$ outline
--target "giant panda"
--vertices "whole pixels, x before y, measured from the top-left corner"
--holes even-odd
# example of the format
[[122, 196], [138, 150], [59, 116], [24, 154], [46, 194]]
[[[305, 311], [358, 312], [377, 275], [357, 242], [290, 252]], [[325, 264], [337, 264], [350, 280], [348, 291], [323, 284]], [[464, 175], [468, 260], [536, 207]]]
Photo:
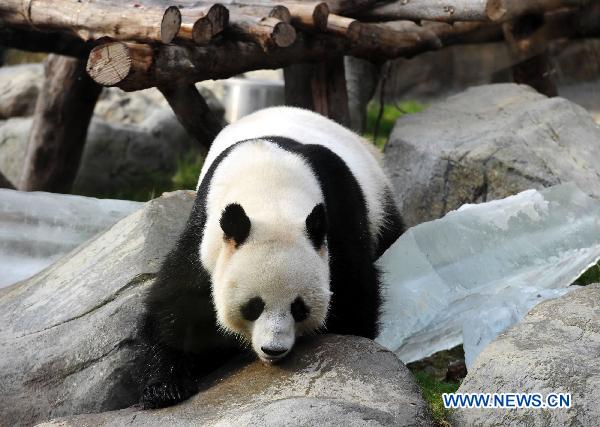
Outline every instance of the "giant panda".
[[322, 331], [373, 338], [377, 335], [379, 310], [382, 300], [376, 260], [404, 231], [403, 222], [393, 200], [390, 182], [382, 170], [379, 153], [373, 146], [351, 131], [316, 113], [292, 107], [275, 107], [256, 112], [224, 128], [211, 145], [200, 175], [195, 202], [187, 224], [175, 247], [167, 256], [147, 296], [144, 335], [148, 344], [141, 401], [145, 408], [164, 407], [185, 399], [197, 391], [197, 380], [246, 345], [265, 363], [276, 363], [291, 351], [298, 336]]

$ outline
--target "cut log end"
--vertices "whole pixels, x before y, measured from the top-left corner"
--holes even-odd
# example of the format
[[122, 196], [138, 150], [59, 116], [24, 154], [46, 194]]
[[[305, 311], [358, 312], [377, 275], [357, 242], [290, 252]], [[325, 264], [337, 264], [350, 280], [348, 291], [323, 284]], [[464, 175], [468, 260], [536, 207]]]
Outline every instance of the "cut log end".
[[291, 14], [288, 8], [284, 6], [280, 5], [276, 5], [276, 6], [272, 8], [269, 14], [269, 18], [270, 17], [276, 18], [283, 22], [290, 24], [291, 22]]
[[317, 3], [308, 3], [310, 4], [292, 3], [286, 5], [290, 12], [292, 20], [295, 24], [298, 24], [304, 27], [314, 28], [321, 30], [325, 30], [327, 26], [327, 20], [329, 13], [329, 6], [324, 2]]
[[296, 39], [296, 32], [293, 26], [285, 22], [280, 21], [275, 24], [273, 28], [273, 32], [271, 38], [274, 44], [278, 47], [287, 47], [293, 44]]
[[129, 49], [126, 44], [119, 42], [112, 42], [103, 44], [92, 49], [89, 56], [86, 68], [87, 72], [92, 79], [99, 84], [105, 86], [114, 86], [123, 80], [130, 72], [132, 64], [132, 58]]
[[198, 44], [207, 44], [216, 35], [220, 33], [228, 26], [229, 20], [229, 10], [220, 4], [215, 4], [210, 7], [205, 16], [197, 20], [194, 24], [191, 33], [193, 41]]
[[347, 37], [351, 40], [356, 41], [360, 36], [360, 23], [354, 19], [332, 14], [329, 14], [327, 22], [327, 31], [336, 34]]
[[213, 33], [213, 25], [208, 19], [204, 18], [196, 21], [193, 26], [192, 31], [192, 37], [195, 43], [202, 45], [208, 43], [212, 39]]
[[160, 36], [163, 43], [167, 44], [172, 42], [179, 32], [181, 26], [182, 20], [181, 13], [178, 7], [174, 6], [170, 6], [165, 10], [161, 23], [161, 31]]
[[208, 20], [211, 22], [212, 26], [213, 36], [218, 34], [222, 32], [228, 25], [229, 21], [229, 10], [224, 6], [220, 4], [214, 4], [209, 8], [207, 15]]
[[322, 2], [317, 4], [314, 9], [313, 14], [313, 18], [315, 25], [315, 27], [321, 30], [325, 30], [327, 28], [327, 24], [329, 12], [329, 8], [326, 3]]

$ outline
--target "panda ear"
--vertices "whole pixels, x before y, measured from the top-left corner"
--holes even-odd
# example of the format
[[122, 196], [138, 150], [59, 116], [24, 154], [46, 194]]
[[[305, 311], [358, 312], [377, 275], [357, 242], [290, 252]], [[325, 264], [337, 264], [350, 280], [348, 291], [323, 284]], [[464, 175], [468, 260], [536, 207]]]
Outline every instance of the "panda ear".
[[306, 227], [309, 239], [310, 239], [316, 249], [320, 249], [324, 242], [325, 236], [328, 230], [328, 226], [325, 209], [323, 204], [319, 202], [313, 209], [306, 219]]
[[222, 213], [220, 221], [220, 225], [227, 240], [234, 240], [236, 247], [244, 243], [250, 233], [251, 223], [242, 206], [236, 203], [233, 203], [226, 206]]

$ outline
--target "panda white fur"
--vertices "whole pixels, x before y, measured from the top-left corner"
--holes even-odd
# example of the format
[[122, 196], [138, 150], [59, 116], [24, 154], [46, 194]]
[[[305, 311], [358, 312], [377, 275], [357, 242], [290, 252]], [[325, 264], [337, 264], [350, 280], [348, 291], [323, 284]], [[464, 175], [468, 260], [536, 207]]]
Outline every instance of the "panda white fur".
[[288, 107], [274, 107], [254, 113], [225, 128], [213, 142], [200, 175], [195, 204], [185, 229], [176, 246], [168, 255], [147, 298], [147, 318], [144, 329], [145, 339], [150, 345], [142, 395], [144, 408], [167, 406], [187, 398], [196, 391], [196, 380], [239, 351], [241, 341], [250, 344], [258, 357], [269, 363], [282, 359], [292, 350], [296, 337], [318, 331], [376, 337], [381, 300], [376, 260], [405, 230], [393, 200], [390, 184], [382, 169], [378, 152], [359, 136], [332, 121], [310, 111]]

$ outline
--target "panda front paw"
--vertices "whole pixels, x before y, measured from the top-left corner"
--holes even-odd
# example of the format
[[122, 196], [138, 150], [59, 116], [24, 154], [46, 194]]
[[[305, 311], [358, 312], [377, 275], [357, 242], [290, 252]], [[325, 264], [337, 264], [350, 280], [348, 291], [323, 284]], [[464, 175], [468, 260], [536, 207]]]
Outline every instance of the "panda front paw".
[[172, 382], [155, 382], [145, 386], [141, 398], [141, 404], [144, 409], [156, 409], [174, 405], [192, 396], [197, 390], [190, 384], [183, 385]]

